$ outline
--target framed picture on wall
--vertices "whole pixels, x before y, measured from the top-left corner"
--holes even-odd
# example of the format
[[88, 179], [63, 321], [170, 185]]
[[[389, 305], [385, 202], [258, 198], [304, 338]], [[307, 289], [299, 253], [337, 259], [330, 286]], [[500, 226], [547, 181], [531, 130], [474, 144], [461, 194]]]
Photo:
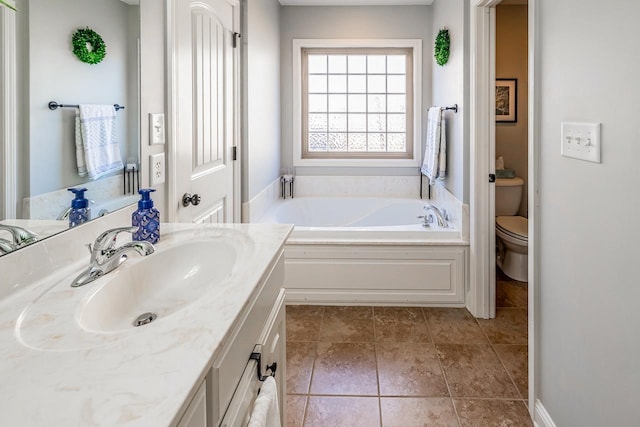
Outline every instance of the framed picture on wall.
[[517, 122], [517, 79], [496, 79], [496, 122]]

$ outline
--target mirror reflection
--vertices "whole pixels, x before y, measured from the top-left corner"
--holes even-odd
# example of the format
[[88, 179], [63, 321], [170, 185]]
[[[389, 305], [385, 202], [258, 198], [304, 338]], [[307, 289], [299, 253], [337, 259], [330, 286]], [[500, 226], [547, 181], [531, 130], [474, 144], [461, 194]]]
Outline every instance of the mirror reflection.
[[18, 141], [7, 143], [15, 143], [18, 156], [17, 198], [16, 203], [17, 219], [3, 219], [0, 223], [0, 255], [6, 253], [134, 203], [140, 181], [139, 141], [140, 127], [139, 102], [139, 54], [140, 14], [137, 0], [26, 0], [17, 2], [17, 35]]

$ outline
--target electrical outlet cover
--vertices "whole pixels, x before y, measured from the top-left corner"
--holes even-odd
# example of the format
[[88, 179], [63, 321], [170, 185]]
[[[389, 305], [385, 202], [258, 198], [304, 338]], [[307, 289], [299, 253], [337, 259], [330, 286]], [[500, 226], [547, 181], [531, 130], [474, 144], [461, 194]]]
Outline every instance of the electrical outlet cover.
[[164, 153], [150, 155], [150, 185], [153, 186], [164, 183], [165, 181], [165, 157]]
[[578, 159], [596, 163], [601, 163], [601, 146], [600, 123], [588, 123], [562, 122], [561, 127], [561, 155], [566, 157]]

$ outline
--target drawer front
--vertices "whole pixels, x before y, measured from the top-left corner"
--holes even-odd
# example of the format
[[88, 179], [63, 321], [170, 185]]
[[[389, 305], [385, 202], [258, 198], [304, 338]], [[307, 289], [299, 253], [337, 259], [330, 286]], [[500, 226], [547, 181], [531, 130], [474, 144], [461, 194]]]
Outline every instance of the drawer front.
[[213, 425], [217, 424], [228, 405], [236, 388], [238, 381], [243, 372], [256, 343], [259, 343], [260, 335], [264, 328], [284, 281], [284, 260], [281, 252], [277, 262], [268, 276], [261, 291], [245, 310], [237, 323], [239, 327], [232, 332], [225, 350], [214, 362], [212, 368], [213, 385], [214, 390], [213, 394], [219, 398], [211, 402]]
[[262, 383], [258, 380], [256, 372], [257, 368], [257, 361], [251, 359], [246, 366], [241, 377], [236, 390], [225, 414], [220, 424], [220, 427], [245, 427], [248, 423], [252, 408]]
[[221, 427], [229, 427], [246, 426], [248, 421], [256, 398], [262, 384], [258, 379], [258, 363], [260, 363], [260, 375], [267, 375], [273, 373], [266, 368], [275, 362], [277, 366], [275, 376], [278, 392], [278, 401], [280, 412], [280, 418], [283, 419], [284, 398], [286, 390], [284, 389], [285, 375], [285, 290], [281, 288], [278, 296], [267, 319], [257, 344], [253, 351], [261, 353], [261, 361], [249, 360], [220, 424]]
[[275, 378], [277, 386], [279, 405], [281, 420], [284, 420], [284, 408], [286, 392], [286, 378], [285, 374], [286, 370], [286, 333], [285, 310], [285, 290], [281, 289], [275, 304], [272, 310], [260, 340], [260, 349], [262, 356], [262, 362], [261, 371], [263, 375], [272, 374], [265, 368], [275, 362], [278, 365], [275, 373]]

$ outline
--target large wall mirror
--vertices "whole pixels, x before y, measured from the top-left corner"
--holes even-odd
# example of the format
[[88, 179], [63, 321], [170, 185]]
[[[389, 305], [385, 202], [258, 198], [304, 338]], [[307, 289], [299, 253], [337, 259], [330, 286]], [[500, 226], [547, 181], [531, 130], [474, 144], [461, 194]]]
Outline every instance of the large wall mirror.
[[[17, 13], [6, 9], [0, 13], [15, 13], [16, 55], [16, 116], [15, 141], [3, 141], [6, 156], [8, 144], [14, 144], [16, 175], [11, 177], [3, 176], [3, 186], [10, 181], [15, 187], [15, 206], [0, 217], [0, 256], [70, 228], [69, 213], [73, 196], [69, 188], [85, 188], [93, 219], [134, 203], [141, 180], [140, 171], [140, 14], [137, 0], [16, 0]], [[76, 30], [90, 28], [103, 39], [107, 53], [101, 62], [94, 64], [81, 61], [73, 52], [72, 38]], [[103, 176], [88, 178], [79, 171], [79, 157], [83, 151], [94, 169], [102, 168], [104, 151], [102, 145], [110, 142], [118, 143], [111, 151], [118, 154], [122, 164], [116, 168], [112, 162]], [[115, 109], [115, 121], [106, 118], [99, 108], [92, 113], [85, 105], [112, 106], [116, 104], [123, 108]], [[79, 105], [84, 105], [82, 120], [75, 116], [80, 113]], [[95, 47], [87, 43], [87, 51], [91, 52]], [[31, 232], [38, 237], [29, 238]]]

